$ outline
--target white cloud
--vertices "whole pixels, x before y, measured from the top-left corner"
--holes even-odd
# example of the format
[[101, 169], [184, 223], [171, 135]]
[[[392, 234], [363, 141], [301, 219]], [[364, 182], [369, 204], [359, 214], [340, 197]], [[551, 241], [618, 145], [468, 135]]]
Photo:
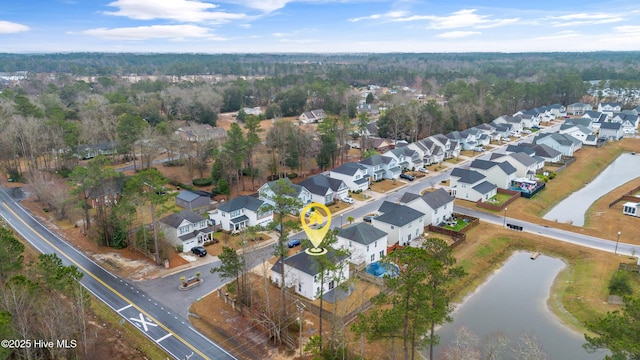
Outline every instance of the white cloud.
[[602, 24], [618, 22], [626, 20], [621, 15], [613, 13], [595, 13], [591, 14], [587, 13], [575, 13], [565, 15], [550, 17], [553, 26], [558, 27], [578, 26]]
[[556, 34], [547, 36], [542, 36], [533, 38], [532, 40], [538, 40], [542, 41], [553, 40], [560, 40], [574, 38], [580, 37], [584, 35], [576, 31], [561, 31]]
[[247, 0], [239, 2], [244, 6], [263, 11], [268, 13], [282, 8], [286, 6], [286, 4], [290, 2], [289, 0]]
[[192, 25], [153, 25], [151, 26], [129, 27], [107, 29], [109, 28], [99, 28], [82, 31], [81, 34], [89, 35], [112, 40], [132, 40], [136, 41], [154, 39], [162, 39], [181, 40], [189, 38], [207, 38], [211, 40], [224, 40], [224, 38], [217, 37], [209, 33], [209, 28]]
[[27, 31], [30, 29], [28, 26], [16, 23], [5, 21], [0, 21], [0, 34], [5, 34], [22, 32]]
[[382, 14], [374, 14], [369, 16], [353, 18], [349, 19], [350, 22], [356, 22], [366, 20], [380, 20], [397, 19], [402, 18], [408, 15], [408, 12], [404, 11], [393, 11]]
[[437, 35], [438, 36], [435, 37], [448, 39], [461, 38], [478, 35], [482, 34], [480, 33], [482, 32], [470, 31], [450, 31], [452, 32], [448, 32]]
[[108, 4], [108, 6], [119, 8], [117, 11], [108, 11], [103, 13], [107, 15], [121, 16], [139, 20], [168, 19], [183, 22], [202, 22], [206, 21], [219, 23], [223, 23], [235, 20], [247, 18], [247, 15], [239, 13], [229, 13], [222, 11], [210, 11], [218, 7], [217, 5], [196, 0], [174, 0], [170, 1], [164, 0], [160, 1], [156, 0], [117, 0]]
[[624, 26], [618, 26], [613, 29], [617, 32], [627, 34], [627, 35], [632, 34], [638, 34], [640, 37], [640, 26], [637, 26], [628, 25]]

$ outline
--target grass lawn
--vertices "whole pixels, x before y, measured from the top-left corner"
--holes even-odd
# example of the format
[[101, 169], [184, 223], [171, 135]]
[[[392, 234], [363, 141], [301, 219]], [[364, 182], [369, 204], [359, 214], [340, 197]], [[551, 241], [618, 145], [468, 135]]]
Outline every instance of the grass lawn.
[[365, 201], [371, 198], [372, 197], [365, 192], [360, 192], [362, 193], [350, 193], [349, 195], [356, 200], [361, 201]]
[[464, 219], [458, 219], [455, 224], [456, 225], [451, 226], [449, 225], [445, 225], [444, 227], [451, 230], [458, 231], [459, 231], [468, 225], [468, 222], [464, 221]]
[[499, 193], [498, 192], [495, 196], [488, 200], [488, 204], [489, 203], [493, 205], [500, 206], [505, 202], [511, 198], [511, 195]]
[[397, 188], [403, 185], [404, 183], [400, 181], [394, 180], [384, 179], [384, 180], [377, 182], [372, 183], [370, 187], [373, 191], [380, 193], [385, 193], [392, 190]]
[[433, 164], [426, 167], [430, 172], [433, 171], [439, 171], [448, 169], [448, 166], [445, 165], [441, 163], [435, 163], [437, 164]]
[[452, 164], [457, 164], [463, 161], [464, 160], [457, 157], [455, 158], [451, 158], [444, 161]]

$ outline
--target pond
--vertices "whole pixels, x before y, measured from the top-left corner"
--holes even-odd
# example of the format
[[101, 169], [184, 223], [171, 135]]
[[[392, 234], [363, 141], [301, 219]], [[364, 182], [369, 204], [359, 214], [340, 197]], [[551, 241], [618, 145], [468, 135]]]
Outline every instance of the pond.
[[596, 200], [618, 187], [640, 176], [640, 155], [633, 155], [629, 153], [624, 153], [617, 158], [600, 174], [592, 181], [584, 187], [572, 194], [549, 211], [543, 218], [548, 220], [562, 222], [571, 222], [573, 225], [580, 226], [584, 225], [585, 214], [587, 210]]
[[[436, 359], [444, 358], [443, 354], [453, 342], [459, 329], [466, 328], [477, 336], [479, 349], [496, 340], [496, 334], [502, 333], [511, 339], [506, 349], [513, 349], [523, 334], [533, 335], [549, 359], [604, 359], [605, 352], [589, 354], [581, 347], [584, 342], [583, 334], [575, 332], [561, 324], [559, 320], [546, 306], [553, 280], [566, 265], [561, 260], [541, 255], [535, 260], [531, 260], [529, 252], [517, 252], [489, 279], [453, 313], [453, 322], [443, 325], [437, 332], [441, 340], [435, 351]], [[510, 359], [515, 357], [504, 355], [501, 359]], [[428, 349], [422, 353], [428, 358]]]

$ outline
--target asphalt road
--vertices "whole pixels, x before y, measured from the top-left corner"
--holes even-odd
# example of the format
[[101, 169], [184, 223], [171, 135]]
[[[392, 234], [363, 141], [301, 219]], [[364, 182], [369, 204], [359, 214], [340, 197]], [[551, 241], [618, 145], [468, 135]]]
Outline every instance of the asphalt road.
[[[187, 318], [169, 309], [138, 287], [110, 273], [50, 231], [20, 206], [5, 190], [0, 188], [0, 216], [17, 232], [42, 253], [56, 253], [62, 260], [65, 265], [75, 265], [85, 274], [81, 282], [85, 288], [123, 317], [123, 319], [135, 326], [159, 346], [176, 359], [235, 359], [233, 356], [191, 327]], [[12, 190], [15, 196], [20, 196], [19, 192]], [[175, 282], [176, 292], [179, 283]]]

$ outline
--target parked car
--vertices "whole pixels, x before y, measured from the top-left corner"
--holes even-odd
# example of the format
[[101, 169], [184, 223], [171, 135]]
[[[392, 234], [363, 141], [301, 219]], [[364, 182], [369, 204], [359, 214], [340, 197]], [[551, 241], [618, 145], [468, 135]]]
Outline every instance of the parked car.
[[371, 214], [364, 216], [363, 219], [364, 222], [371, 223], [372, 219], [378, 215], [375, 214]]
[[429, 170], [425, 168], [419, 168], [418, 171], [423, 173], [428, 174], [429, 172]]
[[354, 204], [355, 200], [353, 198], [349, 197], [343, 197], [341, 200], [346, 203], [350, 204]]
[[475, 152], [483, 152], [485, 151], [484, 148], [480, 147], [474, 147], [473, 150]]
[[535, 125], [530, 128], [538, 130], [541, 128], [539, 126]]
[[289, 241], [288, 241], [287, 245], [289, 248], [293, 248], [300, 245], [301, 244], [301, 240], [299, 239], [293, 239]]
[[414, 179], [414, 177], [408, 174], [404, 173], [402, 173], [401, 175], [400, 173], [400, 178], [405, 179], [409, 181], [413, 181]]
[[203, 257], [207, 255], [207, 252], [205, 248], [201, 246], [196, 246], [192, 248], [191, 249], [192, 253], [196, 255], [196, 256]]

